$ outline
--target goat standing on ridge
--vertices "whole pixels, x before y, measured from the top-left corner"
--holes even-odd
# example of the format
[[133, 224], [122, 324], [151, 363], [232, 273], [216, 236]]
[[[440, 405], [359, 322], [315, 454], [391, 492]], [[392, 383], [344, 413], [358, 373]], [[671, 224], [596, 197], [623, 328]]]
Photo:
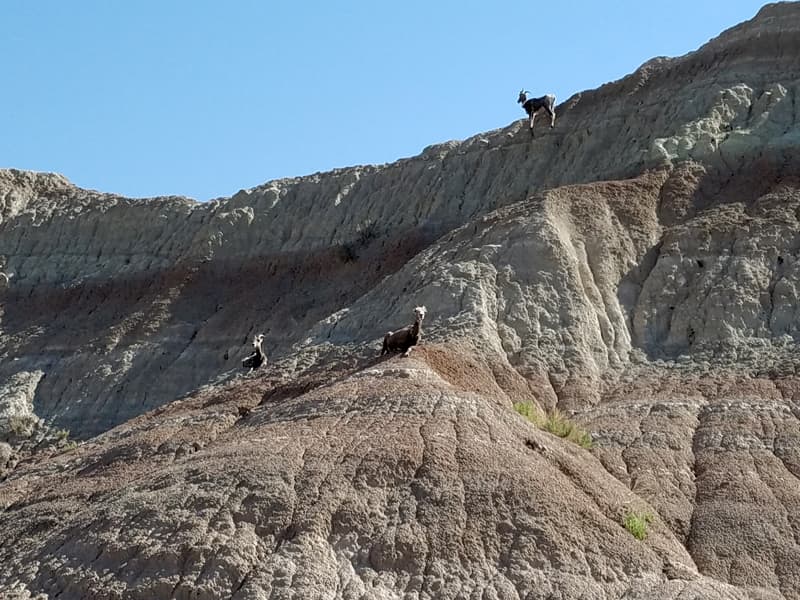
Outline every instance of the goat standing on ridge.
[[242, 368], [249, 368], [251, 372], [267, 362], [266, 356], [262, 349], [262, 344], [265, 337], [263, 333], [255, 336], [253, 342], [254, 352], [242, 361]]
[[534, 121], [536, 113], [543, 108], [546, 113], [550, 115], [551, 119], [550, 127], [553, 129], [556, 117], [555, 110], [555, 105], [556, 97], [552, 94], [548, 94], [542, 97], [529, 99], [527, 96], [528, 92], [523, 89], [519, 92], [518, 101], [529, 116], [529, 126], [532, 137], [534, 134]]
[[400, 330], [394, 332], [390, 331], [384, 337], [381, 357], [386, 353], [399, 351], [403, 352], [403, 356], [408, 356], [413, 346], [418, 344], [421, 336], [421, 323], [425, 316], [427, 309], [423, 306], [414, 308], [415, 320], [413, 324]]

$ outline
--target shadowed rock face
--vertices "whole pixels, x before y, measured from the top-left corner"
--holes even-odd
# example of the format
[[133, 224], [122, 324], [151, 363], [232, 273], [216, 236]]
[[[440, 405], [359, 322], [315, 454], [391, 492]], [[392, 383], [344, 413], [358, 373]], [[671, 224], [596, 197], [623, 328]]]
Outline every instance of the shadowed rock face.
[[[800, 84], [800, 4], [774, 4], [685, 57], [654, 59], [626, 78], [574, 96], [558, 108], [558, 123], [531, 139], [522, 122], [466, 140], [427, 147], [420, 156], [377, 167], [359, 167], [275, 182], [204, 204], [182, 198], [132, 200], [76, 188], [61, 176], [0, 170], [0, 251], [14, 277], [0, 300], [0, 588], [10, 598], [629, 598], [800, 598], [800, 410], [798, 406], [800, 138], [795, 98]], [[564, 411], [593, 435], [587, 450], [539, 430], [511, 409], [514, 402]], [[408, 358], [377, 359], [383, 333], [410, 325], [415, 305], [428, 306], [423, 342]], [[269, 366], [249, 377], [235, 376], [255, 332], [264, 332]], [[622, 524], [629, 512], [651, 516], [647, 538], [637, 541]]]

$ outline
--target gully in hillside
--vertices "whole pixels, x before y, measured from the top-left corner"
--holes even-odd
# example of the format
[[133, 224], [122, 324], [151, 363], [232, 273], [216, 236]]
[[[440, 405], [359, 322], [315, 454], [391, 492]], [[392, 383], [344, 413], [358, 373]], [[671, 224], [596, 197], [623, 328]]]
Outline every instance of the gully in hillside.
[[422, 306], [414, 308], [415, 320], [413, 324], [400, 330], [394, 332], [390, 331], [384, 337], [381, 356], [389, 352], [403, 352], [403, 356], [408, 356], [413, 346], [418, 344], [421, 337], [421, 325], [426, 313], [426, 308]]
[[523, 89], [520, 91], [517, 102], [521, 104], [523, 108], [528, 115], [529, 119], [529, 127], [532, 137], [534, 134], [534, 121], [536, 113], [542, 109], [550, 116], [551, 120], [550, 127], [554, 127], [555, 120], [556, 116], [555, 111], [555, 103], [556, 99], [555, 95], [550, 94], [537, 98], [528, 98], [529, 93]]

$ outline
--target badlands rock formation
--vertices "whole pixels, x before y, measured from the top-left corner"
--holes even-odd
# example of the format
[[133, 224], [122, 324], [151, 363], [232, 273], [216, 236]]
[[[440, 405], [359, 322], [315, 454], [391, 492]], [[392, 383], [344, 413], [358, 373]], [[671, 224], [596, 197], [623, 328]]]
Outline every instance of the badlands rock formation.
[[[329, 598], [333, 599], [800, 598], [800, 329], [800, 119], [795, 105], [800, 81], [800, 2], [767, 5], [756, 16], [682, 58], [653, 60], [623, 79], [574, 96], [558, 108], [558, 125], [531, 140], [522, 121], [470, 139], [427, 147], [421, 155], [385, 166], [359, 167], [275, 182], [203, 205], [184, 198], [132, 200], [77, 188], [59, 175], [0, 170], [0, 250], [13, 277], [0, 302], [0, 589], [8, 598]], [[593, 435], [587, 450], [538, 429], [512, 410], [516, 402], [566, 412]], [[384, 332], [411, 323], [414, 305], [428, 306], [422, 345], [408, 358], [377, 358]], [[256, 332], [265, 332], [269, 367], [246, 377], [236, 369]], [[621, 523], [628, 512], [652, 515], [648, 536], [638, 541]]]

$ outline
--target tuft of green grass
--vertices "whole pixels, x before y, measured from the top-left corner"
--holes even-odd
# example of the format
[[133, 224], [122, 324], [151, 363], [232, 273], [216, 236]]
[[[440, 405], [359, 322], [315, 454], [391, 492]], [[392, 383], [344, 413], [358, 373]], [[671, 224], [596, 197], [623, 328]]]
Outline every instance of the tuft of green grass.
[[65, 429], [60, 429], [55, 434], [58, 441], [67, 441], [69, 437], [70, 433], [69, 430]]
[[556, 409], [546, 412], [542, 412], [536, 409], [532, 404], [522, 402], [513, 404], [515, 411], [539, 428], [552, 434], [570, 441], [586, 449], [591, 449], [593, 445], [592, 439], [590, 434], [581, 428], [560, 411]]
[[516, 412], [530, 421], [538, 425], [535, 420], [540, 415], [536, 411], [533, 405], [528, 403], [517, 402], [513, 404], [513, 407]]
[[623, 526], [638, 540], [644, 540], [647, 536], [649, 524], [653, 521], [653, 515], [647, 512], [628, 511], [623, 518]]

